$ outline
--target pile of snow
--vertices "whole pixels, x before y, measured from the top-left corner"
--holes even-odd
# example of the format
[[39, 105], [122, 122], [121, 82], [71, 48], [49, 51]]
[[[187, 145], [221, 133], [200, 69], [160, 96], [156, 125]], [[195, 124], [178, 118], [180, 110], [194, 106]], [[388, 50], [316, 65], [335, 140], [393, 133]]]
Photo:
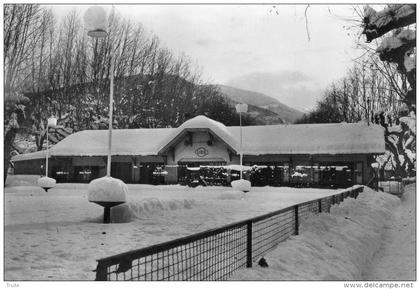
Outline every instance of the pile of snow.
[[36, 186], [37, 184], [37, 182], [40, 177], [39, 175], [8, 175], [5, 182], [5, 186], [7, 187], [26, 186]]
[[300, 235], [294, 236], [282, 243], [265, 257], [269, 267], [263, 268], [255, 264], [252, 269], [241, 270], [232, 276], [232, 280], [361, 280], [363, 269], [368, 265], [369, 261], [379, 248], [387, 222], [392, 215], [394, 207], [400, 203], [398, 198], [389, 194], [374, 191], [366, 187], [357, 199], [348, 198], [339, 205], [332, 206], [330, 214], [322, 213], [307, 219], [302, 223], [299, 230]]
[[126, 184], [122, 181], [118, 179], [110, 177], [104, 177], [93, 180], [89, 183], [88, 190], [88, 200], [91, 202], [126, 202], [126, 196], [128, 193], [128, 188]]
[[[241, 165], [237, 165], [233, 164], [231, 165], [223, 166], [223, 168], [232, 170], [241, 171]], [[242, 171], [248, 171], [252, 169], [253, 167], [243, 165], [242, 167]]]
[[231, 184], [232, 188], [239, 191], [245, 192], [249, 192], [251, 189], [251, 185], [250, 181], [242, 179], [240, 179], [238, 180], [232, 181]]
[[416, 279], [416, 218], [416, 184], [405, 185], [405, 192], [401, 199], [401, 205], [397, 206], [383, 236], [380, 249], [371, 260], [369, 266], [363, 271], [363, 280], [374, 280], [415, 281]]
[[293, 177], [303, 178], [308, 176], [307, 174], [298, 172], [295, 172], [290, 176]]
[[53, 188], [55, 186], [56, 182], [56, 180], [52, 178], [45, 176], [40, 178], [39, 178], [37, 182], [38, 185], [43, 188]]
[[151, 217], [155, 215], [161, 215], [168, 211], [171, 211], [183, 209], [191, 209], [195, 202], [194, 200], [175, 200], [177, 199], [170, 200], [166, 200], [154, 198], [150, 198], [137, 202], [129, 202], [112, 208], [111, 213], [111, 218], [114, 223], [124, 223], [129, 222], [136, 219], [146, 219]]

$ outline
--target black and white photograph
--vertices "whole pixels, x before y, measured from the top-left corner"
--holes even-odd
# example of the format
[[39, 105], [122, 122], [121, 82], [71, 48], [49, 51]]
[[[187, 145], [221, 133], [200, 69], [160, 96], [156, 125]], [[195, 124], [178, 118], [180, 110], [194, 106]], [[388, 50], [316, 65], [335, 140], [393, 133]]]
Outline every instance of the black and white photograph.
[[25, 287], [42, 280], [52, 285], [58, 281], [146, 281], [143, 286], [157, 284], [150, 281], [183, 281], [208, 282], [237, 281], [249, 288], [276, 281], [273, 286], [343, 288], [415, 288], [417, 279], [416, 261], [416, 3], [410, 3], [214, 3], [88, 3], [6, 3], [1, 4], [3, 11], [3, 136], [3, 283], [4, 288]]

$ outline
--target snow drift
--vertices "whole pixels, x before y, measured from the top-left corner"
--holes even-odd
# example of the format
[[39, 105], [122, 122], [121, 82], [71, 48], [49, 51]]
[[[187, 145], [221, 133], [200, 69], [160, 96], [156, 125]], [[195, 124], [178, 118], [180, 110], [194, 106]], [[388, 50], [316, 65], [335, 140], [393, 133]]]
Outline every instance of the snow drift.
[[300, 235], [294, 236], [282, 243], [274, 250], [264, 257], [268, 264], [269, 268], [262, 268], [255, 264], [252, 269], [242, 270], [233, 275], [232, 280], [361, 280], [363, 270], [367, 265], [372, 257], [379, 248], [385, 227], [395, 205], [399, 204], [399, 198], [386, 193], [376, 192], [366, 187], [357, 199], [347, 198], [342, 204], [331, 207], [331, 213], [322, 213], [307, 219], [300, 226]]
[[163, 200], [155, 198], [150, 198], [137, 202], [129, 202], [112, 208], [111, 213], [111, 218], [114, 223], [124, 223], [129, 222], [135, 219], [146, 219], [154, 216], [155, 215], [161, 215], [169, 211], [173, 211], [183, 209], [191, 209], [195, 202], [194, 200]]
[[120, 180], [110, 177], [103, 177], [94, 180], [89, 183], [88, 190], [88, 200], [91, 202], [126, 202], [126, 196], [128, 193], [128, 188], [126, 184]]

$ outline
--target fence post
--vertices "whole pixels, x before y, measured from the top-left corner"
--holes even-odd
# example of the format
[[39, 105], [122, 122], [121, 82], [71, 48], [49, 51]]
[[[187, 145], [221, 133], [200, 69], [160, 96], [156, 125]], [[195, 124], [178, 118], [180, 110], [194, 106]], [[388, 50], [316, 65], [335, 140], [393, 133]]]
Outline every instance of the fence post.
[[247, 267], [250, 268], [252, 267], [252, 221], [249, 221], [247, 224], [247, 262]]
[[96, 276], [95, 281], [107, 281], [107, 266], [102, 264], [103, 263], [99, 262], [98, 263], [96, 270]]
[[299, 233], [299, 206], [297, 205], [294, 206], [295, 220], [295, 235], [298, 235]]
[[318, 212], [321, 213], [322, 211], [322, 199], [318, 200]]

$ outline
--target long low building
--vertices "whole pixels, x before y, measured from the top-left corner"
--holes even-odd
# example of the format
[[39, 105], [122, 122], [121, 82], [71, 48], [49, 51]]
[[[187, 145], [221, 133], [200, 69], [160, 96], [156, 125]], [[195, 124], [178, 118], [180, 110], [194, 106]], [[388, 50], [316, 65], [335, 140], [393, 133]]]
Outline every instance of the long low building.
[[[312, 124], [248, 126], [242, 128], [243, 142], [242, 141], [243, 163], [248, 169], [246, 176], [255, 185], [277, 185], [346, 186], [354, 184], [368, 184], [373, 174], [370, 164], [374, 159], [374, 155], [385, 153], [384, 132], [381, 126], [376, 125], [340, 123], [338, 124]], [[181, 183], [195, 175], [202, 179], [214, 177], [215, 169], [225, 185], [237, 177], [240, 149], [240, 126], [228, 126], [203, 116], [198, 116], [187, 121], [177, 128], [123, 129], [114, 129], [112, 135], [112, 155], [111, 176], [119, 178], [128, 183], [170, 184]], [[53, 177], [59, 182], [86, 182], [106, 174], [106, 169], [108, 146], [108, 130], [88, 130], [74, 133], [49, 149], [49, 176]], [[12, 159], [15, 174], [44, 174], [46, 151], [16, 155]]]

